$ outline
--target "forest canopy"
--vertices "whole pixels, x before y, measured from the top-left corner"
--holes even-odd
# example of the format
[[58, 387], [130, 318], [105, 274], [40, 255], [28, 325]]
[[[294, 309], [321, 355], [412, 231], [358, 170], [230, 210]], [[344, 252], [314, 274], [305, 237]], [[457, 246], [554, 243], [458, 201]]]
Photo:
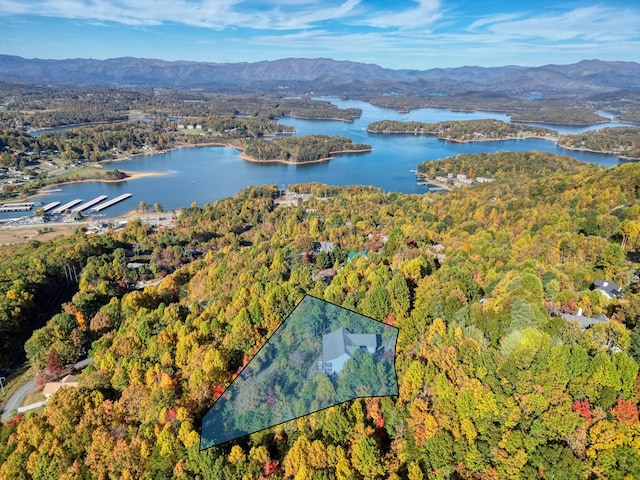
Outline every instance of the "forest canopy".
[[579, 134], [564, 135], [559, 138], [558, 143], [561, 146], [572, 149], [584, 149], [592, 151], [615, 154], [623, 158], [640, 159], [640, 127], [610, 127], [591, 132], [586, 132]]
[[515, 138], [544, 137], [555, 137], [557, 132], [547, 128], [504, 122], [493, 119], [483, 119], [479, 120], [449, 121], [434, 123], [428, 123], [413, 121], [401, 121], [385, 120], [374, 122], [367, 127], [367, 131], [374, 133], [429, 135], [441, 139], [460, 142], [505, 140]]
[[251, 139], [244, 142], [243, 158], [251, 160], [262, 161], [281, 161], [295, 163], [304, 163], [331, 159], [334, 155], [342, 153], [361, 153], [371, 151], [371, 146], [367, 144], [354, 144], [350, 138], [337, 136], [319, 135], [309, 135], [300, 137], [282, 137], [271, 140]]

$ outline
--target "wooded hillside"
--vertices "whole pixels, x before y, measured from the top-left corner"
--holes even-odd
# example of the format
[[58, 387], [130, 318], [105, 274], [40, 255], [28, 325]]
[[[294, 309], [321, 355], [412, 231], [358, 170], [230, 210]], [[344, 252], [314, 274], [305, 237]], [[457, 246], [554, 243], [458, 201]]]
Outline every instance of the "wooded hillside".
[[501, 140], [513, 138], [542, 137], [541, 138], [556, 136], [557, 132], [547, 128], [523, 125], [516, 123], [508, 123], [493, 119], [483, 119], [479, 120], [449, 121], [434, 123], [429, 123], [413, 121], [402, 121], [384, 120], [371, 123], [366, 129], [373, 133], [426, 135], [435, 136], [441, 139], [463, 142], [495, 140]]
[[[88, 259], [75, 297], [28, 344], [29, 358], [44, 371], [54, 372], [58, 353], [89, 345], [95, 363], [80, 376], [80, 389], [62, 389], [53, 395], [44, 413], [16, 419], [0, 429], [0, 477], [18, 479], [150, 478], [304, 479], [539, 478], [640, 478], [639, 364], [640, 358], [640, 298], [636, 259], [640, 245], [640, 164], [628, 164], [606, 169], [547, 154], [530, 152], [462, 157], [433, 162], [428, 167], [496, 175], [497, 181], [464, 191], [421, 195], [388, 194], [371, 187], [296, 186], [297, 190], [332, 196], [293, 207], [274, 207], [276, 186], [251, 188], [215, 204], [185, 208], [174, 229], [154, 231], [135, 222], [110, 235], [115, 247]], [[198, 426], [204, 413], [306, 292], [400, 327], [396, 361], [400, 396], [356, 400], [200, 453]], [[133, 244], [151, 260], [144, 275], [164, 277], [158, 286], [125, 293], [116, 287], [126, 285], [134, 274], [125, 266]], [[595, 279], [611, 279], [623, 286], [623, 298], [610, 300], [590, 288]], [[610, 320], [584, 330], [559, 315], [579, 312], [591, 318], [604, 313]], [[337, 275], [329, 282], [315, 279], [314, 270], [332, 265]], [[333, 241], [333, 252], [314, 252], [314, 242]]]

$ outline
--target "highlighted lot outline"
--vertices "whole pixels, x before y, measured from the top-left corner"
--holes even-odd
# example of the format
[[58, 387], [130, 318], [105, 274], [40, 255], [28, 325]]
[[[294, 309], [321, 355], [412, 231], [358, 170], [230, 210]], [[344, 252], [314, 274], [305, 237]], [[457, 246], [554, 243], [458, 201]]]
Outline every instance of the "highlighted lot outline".
[[395, 369], [395, 352], [398, 329], [381, 322], [314, 297], [306, 295], [229, 386], [203, 418], [200, 449], [203, 450], [357, 398], [399, 395]]

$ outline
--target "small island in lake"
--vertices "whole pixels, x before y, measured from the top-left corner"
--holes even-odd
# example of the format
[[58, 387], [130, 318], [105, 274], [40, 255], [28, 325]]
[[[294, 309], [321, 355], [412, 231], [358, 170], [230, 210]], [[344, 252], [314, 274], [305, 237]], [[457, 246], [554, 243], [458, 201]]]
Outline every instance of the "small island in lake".
[[242, 147], [243, 152], [242, 159], [259, 162], [276, 162], [296, 164], [325, 161], [332, 159], [336, 153], [363, 153], [371, 151], [372, 147], [367, 144], [355, 144], [350, 138], [338, 136], [320, 135], [309, 135], [300, 137], [282, 137], [271, 140], [259, 139], [248, 139], [244, 141]]
[[440, 139], [457, 142], [491, 141], [532, 138], [554, 139], [559, 134], [555, 131], [547, 128], [509, 123], [493, 119], [483, 119], [479, 120], [449, 121], [434, 123], [428, 123], [413, 121], [402, 121], [384, 120], [371, 123], [366, 130], [371, 133], [398, 134], [409, 134], [435, 136]]

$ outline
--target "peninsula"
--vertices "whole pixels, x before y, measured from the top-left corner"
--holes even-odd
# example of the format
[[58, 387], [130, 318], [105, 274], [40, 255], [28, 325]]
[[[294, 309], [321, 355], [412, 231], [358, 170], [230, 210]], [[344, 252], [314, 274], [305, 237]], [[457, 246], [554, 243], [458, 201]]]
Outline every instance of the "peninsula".
[[462, 143], [488, 141], [501, 141], [534, 138], [550, 140], [556, 142], [558, 146], [571, 150], [591, 152], [618, 156], [621, 160], [640, 160], [640, 127], [633, 126], [625, 127], [613, 127], [576, 134], [559, 135], [557, 131], [546, 128], [516, 123], [508, 123], [492, 119], [449, 121], [434, 123], [427, 123], [412, 121], [407, 122], [388, 120], [373, 122], [366, 128], [369, 133], [396, 134], [408, 134], [434, 136], [442, 140]]
[[564, 135], [558, 138], [558, 145], [566, 149], [589, 151], [601, 153], [609, 153], [617, 156], [622, 159], [629, 160], [640, 160], [640, 127], [611, 127], [602, 129], [595, 131], [585, 132], [580, 134]]
[[371, 133], [396, 134], [409, 134], [435, 136], [439, 139], [456, 142], [492, 141], [529, 138], [555, 139], [559, 135], [557, 131], [541, 127], [508, 123], [493, 119], [482, 119], [480, 120], [449, 121], [434, 123], [426, 123], [414, 121], [400, 121], [386, 120], [370, 123], [366, 130]]

